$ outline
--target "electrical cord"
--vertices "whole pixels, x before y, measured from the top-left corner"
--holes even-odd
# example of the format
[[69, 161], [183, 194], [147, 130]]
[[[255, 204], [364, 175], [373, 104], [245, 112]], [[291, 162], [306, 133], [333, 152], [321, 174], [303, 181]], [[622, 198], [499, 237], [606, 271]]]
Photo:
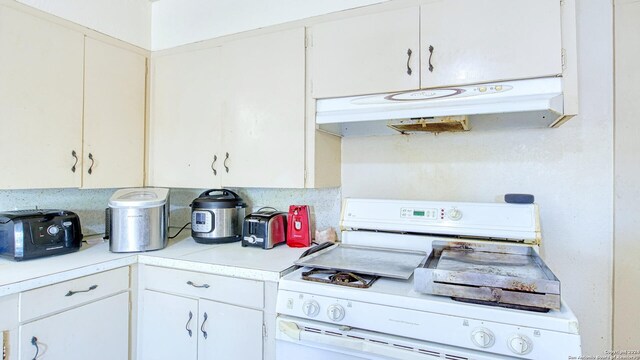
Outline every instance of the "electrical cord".
[[169, 236], [169, 239], [173, 239], [177, 237], [187, 226], [191, 224], [191, 222], [186, 223], [174, 236]]

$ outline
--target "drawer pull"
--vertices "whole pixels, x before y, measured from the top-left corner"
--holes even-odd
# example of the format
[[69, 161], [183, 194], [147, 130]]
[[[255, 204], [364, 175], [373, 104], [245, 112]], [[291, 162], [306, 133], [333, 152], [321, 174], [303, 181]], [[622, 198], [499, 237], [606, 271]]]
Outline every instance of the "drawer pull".
[[188, 281], [187, 284], [192, 286], [196, 288], [209, 288], [210, 286], [209, 284], [197, 285], [191, 281]]
[[38, 356], [39, 352], [38, 340], [37, 337], [33, 336], [31, 340], [31, 344], [36, 348], [36, 352], [33, 358], [33, 360], [36, 360]]
[[192, 330], [190, 328], [190, 323], [193, 317], [193, 315], [191, 311], [189, 313], [189, 317], [187, 322], [185, 326], [186, 330], [187, 330], [189, 337], [192, 337]]
[[200, 329], [203, 335], [204, 339], [207, 339], [208, 334], [207, 333], [204, 329], [205, 324], [208, 318], [208, 316], [206, 312], [204, 314], [204, 319]]
[[86, 290], [74, 291], [70, 291], [64, 296], [67, 296], [68, 297], [78, 293], [83, 293], [88, 292], [94, 290], [99, 286], [97, 285], [92, 285]]

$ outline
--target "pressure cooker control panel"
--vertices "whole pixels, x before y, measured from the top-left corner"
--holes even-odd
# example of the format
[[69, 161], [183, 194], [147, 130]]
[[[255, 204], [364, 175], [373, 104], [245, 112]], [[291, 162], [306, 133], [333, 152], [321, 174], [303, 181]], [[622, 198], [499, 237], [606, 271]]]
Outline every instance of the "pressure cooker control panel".
[[205, 210], [193, 210], [192, 215], [191, 223], [192, 231], [202, 233], [208, 233], [213, 231], [213, 213], [209, 211]]

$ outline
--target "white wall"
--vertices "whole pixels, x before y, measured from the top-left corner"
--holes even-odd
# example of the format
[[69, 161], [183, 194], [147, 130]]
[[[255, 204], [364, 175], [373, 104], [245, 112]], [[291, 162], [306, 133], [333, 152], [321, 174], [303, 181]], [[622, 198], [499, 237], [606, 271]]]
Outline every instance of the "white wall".
[[615, 223], [614, 286], [614, 348], [620, 350], [638, 348], [640, 333], [640, 313], [637, 309], [640, 298], [640, 287], [638, 286], [640, 277], [640, 262], [638, 258], [640, 251], [638, 224], [637, 205], [640, 198], [640, 140], [640, 123], [638, 119], [640, 112], [640, 104], [638, 100], [640, 96], [640, 72], [637, 67], [640, 62], [640, 47], [636, 36], [640, 31], [640, 3], [636, 0], [615, 0], [615, 49], [616, 99], [615, 154]]
[[159, 50], [230, 34], [309, 17], [380, 2], [387, 0], [267, 0], [161, 0], [153, 3], [152, 8], [152, 50]]
[[348, 138], [343, 139], [342, 191], [344, 197], [370, 197], [470, 201], [498, 201], [504, 193], [533, 193], [540, 207], [543, 239], [542, 255], [561, 281], [563, 296], [579, 318], [585, 356], [600, 354], [611, 347], [613, 192], [613, 127], [612, 6], [609, 1], [583, 0], [577, 2], [580, 97], [580, 115], [557, 129], [455, 133], [451, 134]]
[[130, 43], [146, 49], [150, 49], [151, 43], [151, 3], [147, 0], [54, 0], [16, 0], [19, 2], [63, 18], [84, 26]]

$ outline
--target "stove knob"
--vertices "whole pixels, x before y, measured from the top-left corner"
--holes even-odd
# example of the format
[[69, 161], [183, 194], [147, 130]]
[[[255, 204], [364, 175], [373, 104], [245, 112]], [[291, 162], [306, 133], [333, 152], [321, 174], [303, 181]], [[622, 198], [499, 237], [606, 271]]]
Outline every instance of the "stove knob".
[[52, 225], [47, 228], [47, 233], [52, 236], [54, 236], [58, 234], [60, 230], [60, 228], [59, 227], [55, 225]]
[[472, 332], [471, 337], [474, 344], [482, 348], [488, 348], [492, 346], [495, 342], [495, 337], [493, 333], [489, 329], [485, 328], [478, 328]]
[[337, 304], [332, 304], [334, 305], [329, 306], [327, 310], [327, 316], [333, 321], [341, 321], [345, 316], [345, 310], [342, 306]]
[[457, 221], [461, 219], [462, 217], [462, 212], [454, 207], [447, 212], [447, 216], [450, 220]]
[[516, 334], [509, 338], [508, 343], [507, 343], [510, 350], [516, 354], [521, 355], [528, 354], [532, 349], [533, 345], [531, 341], [528, 337], [524, 335]]
[[302, 309], [304, 314], [310, 317], [314, 317], [318, 315], [320, 310], [320, 306], [317, 301], [313, 300], [308, 300], [303, 303]]

